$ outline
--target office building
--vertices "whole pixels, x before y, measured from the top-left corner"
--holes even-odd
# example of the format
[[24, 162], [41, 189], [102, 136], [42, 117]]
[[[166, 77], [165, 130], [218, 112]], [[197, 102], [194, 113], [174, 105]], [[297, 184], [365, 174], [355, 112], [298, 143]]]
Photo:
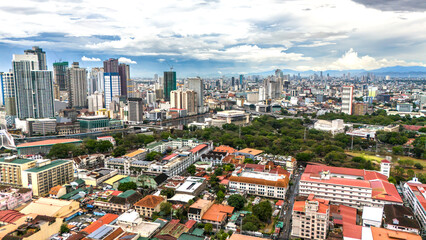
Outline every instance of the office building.
[[104, 89], [105, 87], [104, 94], [105, 106], [108, 110], [109, 108], [111, 103], [114, 97], [122, 95], [121, 94], [121, 88], [120, 77], [118, 73], [110, 72], [105, 72], [104, 75]]
[[128, 95], [128, 82], [130, 79], [130, 69], [129, 65], [123, 63], [118, 65], [118, 70], [120, 78], [121, 94], [121, 95], [126, 96]]
[[204, 85], [203, 80], [199, 77], [195, 78], [190, 78], [186, 79], [185, 84], [185, 89], [189, 90], [193, 90], [196, 94], [197, 112], [198, 113], [203, 113], [204, 111]]
[[55, 62], [54, 64], [53, 62], [54, 80], [55, 84], [59, 86], [59, 90], [62, 91], [68, 91], [69, 87], [68, 88], [67, 73], [67, 69], [69, 65], [68, 62]]
[[164, 100], [166, 101], [170, 101], [170, 95], [171, 91], [176, 90], [176, 72], [172, 71], [168, 71], [164, 72], [163, 88], [164, 94]]
[[89, 112], [95, 112], [103, 108], [104, 104], [104, 94], [96, 91], [92, 94], [88, 96], [88, 108]]
[[3, 185], [8, 185], [18, 187], [24, 186], [22, 184], [22, 171], [35, 167], [36, 161], [37, 160], [31, 159], [27, 159], [19, 158], [16, 156], [9, 156], [11, 157], [0, 158], [0, 170], [1, 168], [2, 172], [0, 175], [0, 183]]
[[35, 167], [23, 171], [22, 178], [22, 182], [23, 186], [28, 186], [33, 189], [33, 195], [38, 196], [43, 196], [48, 194], [50, 189], [55, 186], [69, 183], [74, 180], [73, 173], [73, 162], [68, 160], [57, 160], [53, 161], [49, 160], [38, 160]]
[[343, 86], [342, 91], [342, 105], [341, 112], [350, 115], [352, 115], [353, 95], [354, 86]]
[[143, 121], [143, 113], [144, 115], [143, 107], [143, 103], [142, 98], [129, 98], [128, 101], [128, 120], [129, 122], [142, 123]]
[[37, 46], [35, 46], [31, 48], [33, 49], [28, 50], [24, 50], [25, 55], [34, 55], [37, 57], [38, 67], [37, 69], [40, 70], [46, 70], [48, 69], [47, 66], [46, 54], [42, 49]]
[[69, 107], [74, 108], [87, 108], [87, 70], [84, 68], [80, 68], [78, 62], [74, 62], [71, 67], [67, 69], [67, 79], [69, 83]]
[[344, 121], [341, 119], [336, 119], [334, 120], [320, 120], [316, 121], [314, 125], [314, 129], [322, 131], [324, 131], [331, 132], [333, 136], [334, 135], [338, 133], [344, 133], [345, 128], [344, 125]]
[[409, 113], [413, 111], [413, 107], [411, 103], [398, 103], [397, 106], [397, 110], [398, 112]]
[[16, 99], [15, 90], [14, 79], [13, 74], [12, 72], [9, 72], [5, 73], [0, 73], [0, 77], [2, 82], [2, 92], [3, 96], [2, 96], [7, 116], [16, 116], [16, 102], [15, 97]]
[[300, 195], [307, 196], [313, 193], [316, 197], [328, 200], [333, 203], [340, 204], [360, 209], [365, 206], [376, 207], [383, 207], [384, 204], [402, 204], [402, 200], [394, 185], [389, 183], [386, 176], [378, 172], [367, 170], [336, 167], [321, 165], [308, 165], [302, 175], [300, 182]]
[[103, 68], [99, 68], [95, 67], [96, 68], [92, 68], [90, 72], [88, 88], [89, 94], [92, 94], [96, 92], [103, 93], [104, 91], [104, 72]]
[[53, 93], [53, 89], [52, 72], [44, 70], [38, 70], [39, 64], [38, 65], [37, 55], [13, 55], [13, 66], [15, 86], [17, 117], [22, 119], [29, 118], [48, 118], [54, 116]]
[[118, 59], [111, 58], [109, 59], [104, 61], [103, 63], [104, 67], [103, 68], [105, 73], [119, 73], [119, 66]]
[[330, 208], [328, 200], [321, 199], [317, 199], [312, 195], [305, 201], [295, 201], [293, 206], [292, 217], [292, 227], [291, 236], [293, 237], [305, 239], [326, 239], [327, 236], [328, 224], [330, 213]]

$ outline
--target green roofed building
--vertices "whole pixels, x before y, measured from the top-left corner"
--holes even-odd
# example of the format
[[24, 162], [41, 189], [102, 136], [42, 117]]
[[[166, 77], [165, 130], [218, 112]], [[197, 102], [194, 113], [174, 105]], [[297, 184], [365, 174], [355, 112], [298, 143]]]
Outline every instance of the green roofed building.
[[36, 160], [32, 159], [27, 159], [19, 158], [16, 156], [12, 156], [10, 157], [0, 158], [0, 169], [1, 173], [0, 176], [0, 184], [7, 185], [9, 185], [17, 187], [21, 187], [22, 185], [22, 180], [21, 171], [31, 168], [35, 167], [36, 163]]
[[73, 173], [73, 166], [72, 161], [66, 160], [57, 160], [53, 161], [49, 160], [38, 160], [33, 168], [28, 169], [22, 172], [22, 186], [33, 188], [33, 195], [38, 196], [44, 196], [48, 194], [50, 189], [55, 186], [69, 183], [74, 180]]

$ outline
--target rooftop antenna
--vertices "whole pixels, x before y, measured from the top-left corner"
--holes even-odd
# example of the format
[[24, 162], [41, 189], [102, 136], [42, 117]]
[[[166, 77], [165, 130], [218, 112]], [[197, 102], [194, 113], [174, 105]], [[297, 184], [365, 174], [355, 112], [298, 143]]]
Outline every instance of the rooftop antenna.
[[166, 60], [165, 62], [167, 63], [170, 68], [170, 71], [173, 71], [173, 66], [170, 62]]

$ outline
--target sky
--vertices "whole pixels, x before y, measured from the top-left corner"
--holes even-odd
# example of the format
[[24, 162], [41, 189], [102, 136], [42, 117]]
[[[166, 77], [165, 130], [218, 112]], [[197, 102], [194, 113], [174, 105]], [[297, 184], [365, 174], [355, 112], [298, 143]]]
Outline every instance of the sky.
[[121, 62], [131, 64], [131, 77], [151, 77], [173, 68], [179, 77], [258, 73], [279, 68], [299, 71], [312, 70], [347, 70], [362, 69], [369, 70], [392, 66], [426, 66], [426, 1], [421, 0], [238, 0], [99, 0], [5, 0], [0, 2], [0, 71], [8, 71], [11, 67], [12, 54], [19, 54], [35, 45], [40, 46], [47, 54], [49, 69], [55, 61], [77, 61], [84, 67], [102, 66], [102, 61], [109, 58], [119, 58]]

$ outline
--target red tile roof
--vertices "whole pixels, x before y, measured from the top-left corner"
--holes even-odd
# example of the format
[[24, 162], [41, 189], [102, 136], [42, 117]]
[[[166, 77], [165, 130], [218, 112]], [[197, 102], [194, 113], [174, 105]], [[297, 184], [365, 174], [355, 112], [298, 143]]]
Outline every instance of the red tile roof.
[[136, 206], [151, 208], [154, 208], [160, 204], [165, 200], [163, 197], [151, 195], [148, 195], [146, 196], [134, 204]]
[[174, 157], [179, 155], [175, 153], [174, 153], [171, 154], [163, 158], [163, 160], [170, 160]]
[[224, 145], [220, 145], [222, 146], [217, 147], [212, 151], [215, 152], [225, 152], [229, 154], [232, 154], [236, 152], [237, 150], [229, 146]]
[[201, 144], [197, 146], [190, 150], [190, 152], [194, 153], [198, 152], [203, 149], [207, 147], [207, 145], [205, 144]]
[[16, 221], [22, 217], [26, 215], [14, 210], [2, 210], [4, 211], [0, 211], [0, 222], [8, 223], [12, 223]]
[[372, 198], [377, 200], [381, 200], [395, 202], [401, 203], [403, 202], [401, 198], [394, 185], [390, 183], [379, 180], [372, 180], [370, 182], [372, 190]]
[[355, 239], [359, 239], [361, 240], [362, 236], [362, 226], [360, 225], [356, 225], [345, 223], [343, 223], [343, 235], [345, 239], [348, 238]]
[[228, 214], [232, 214], [234, 210], [234, 207], [222, 205], [220, 204], [213, 204], [204, 214], [202, 217], [202, 220], [205, 220], [217, 222], [221, 222], [225, 220]]
[[403, 126], [406, 130], [413, 131], [417, 131], [424, 127], [425, 126], [410, 125], [403, 125]]
[[107, 214], [103, 216], [93, 223], [82, 230], [80, 231], [83, 232], [87, 232], [85, 233], [90, 234], [92, 233], [105, 224], [109, 224], [118, 218], [118, 215], [114, 214], [111, 214], [107, 213]]

